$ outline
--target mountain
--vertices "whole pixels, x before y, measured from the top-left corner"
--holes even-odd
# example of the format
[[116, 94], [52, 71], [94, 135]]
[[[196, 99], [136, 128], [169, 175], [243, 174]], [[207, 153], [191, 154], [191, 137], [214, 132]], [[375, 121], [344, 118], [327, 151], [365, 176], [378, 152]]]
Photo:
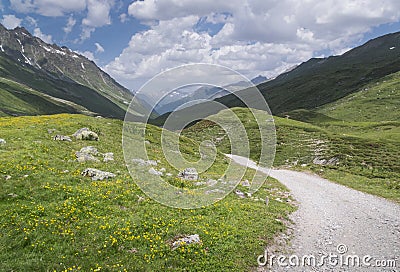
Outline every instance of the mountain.
[[[283, 116], [288, 115], [293, 116], [292, 112], [297, 110], [314, 110], [360, 91], [367, 85], [400, 70], [400, 31], [379, 37], [349, 51], [342, 55], [325, 58], [313, 58], [280, 75], [275, 79], [256, 85], [268, 103], [273, 114]], [[245, 107], [237, 96], [245, 97], [249, 101], [254, 96], [252, 88], [236, 92], [236, 95], [229, 94], [214, 100], [230, 107]], [[211, 107], [205, 102], [180, 111], [179, 116], [185, 116], [192, 112], [210, 111]], [[151, 122], [157, 125], [162, 125], [169, 114], [165, 113]], [[203, 114], [215, 114], [216, 112], [211, 111]], [[322, 114], [312, 113], [321, 118]]]
[[264, 76], [260, 75], [258, 75], [258, 76], [252, 79], [251, 81], [252, 83], [257, 85], [258, 84], [262, 83], [268, 80], [268, 78]]
[[[337, 100], [355, 92], [359, 91], [362, 86], [380, 78], [396, 72], [400, 70], [400, 32], [380, 36], [339, 56], [333, 56], [326, 58], [313, 58], [289, 71], [280, 75], [274, 79], [258, 85], [259, 89], [268, 102], [269, 106], [274, 114], [281, 114], [292, 110], [301, 109], [313, 109], [323, 105]], [[233, 94], [218, 99], [216, 100], [230, 107], [243, 106]], [[244, 95], [252, 96], [251, 92], [247, 94], [246, 91], [242, 91]]]
[[[130, 91], [119, 84], [87, 58], [72, 51], [66, 47], [60, 47], [55, 44], [51, 45], [44, 42], [40, 39], [31, 35], [26, 29], [19, 27], [9, 31], [0, 24], [0, 81], [2, 101], [0, 111], [0, 115], [17, 115], [50, 114], [63, 112], [93, 114], [98, 114], [109, 117], [123, 118], [126, 110], [133, 96]], [[142, 106], [137, 104], [138, 112]]]
[[[237, 91], [244, 89], [249, 86], [248, 82], [241, 81], [221, 87], [211, 86], [203, 86], [195, 89], [191, 88], [183, 88], [175, 91], [158, 103], [155, 109], [157, 113], [162, 114], [173, 111], [180, 106], [188, 102], [188, 106], [199, 103], [193, 102], [196, 100], [213, 100], [224, 96]], [[260, 75], [250, 81], [254, 84], [258, 84], [267, 80], [269, 80], [265, 77]]]

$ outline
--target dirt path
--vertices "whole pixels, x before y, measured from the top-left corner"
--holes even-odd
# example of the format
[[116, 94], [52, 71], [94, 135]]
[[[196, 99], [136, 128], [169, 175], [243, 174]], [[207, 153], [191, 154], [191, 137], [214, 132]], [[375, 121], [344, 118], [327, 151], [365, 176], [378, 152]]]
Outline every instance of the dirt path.
[[[299, 209], [291, 215], [294, 222], [294, 236], [290, 250], [290, 254], [296, 254], [300, 259], [299, 266], [295, 265], [284, 269], [277, 265], [273, 266], [279, 271], [400, 271], [400, 205], [391, 202], [384, 199], [360, 192], [331, 182], [315, 175], [287, 170], [272, 170], [270, 175], [281, 182], [290, 189], [293, 196], [299, 203]], [[303, 256], [311, 254], [316, 257], [316, 266], [301, 266]], [[233, 160], [242, 165], [247, 165], [247, 158], [231, 156]], [[332, 256], [332, 259], [322, 259], [325, 265], [317, 265], [321, 260], [321, 256], [328, 256], [333, 253], [339, 257]], [[361, 267], [355, 266], [349, 256], [357, 255], [354, 264], [360, 259]], [[391, 260], [395, 260], [396, 267], [387, 263]], [[255, 163], [249, 163], [247, 167], [256, 168]], [[258, 168], [262, 171], [268, 173], [268, 169]], [[289, 260], [285, 259], [284, 263], [289, 265]], [[333, 265], [326, 265], [333, 259]], [[293, 265], [298, 261], [293, 257]], [[345, 252], [339, 255], [338, 250]], [[347, 262], [351, 265], [343, 265]], [[334, 263], [336, 258], [338, 264]]]

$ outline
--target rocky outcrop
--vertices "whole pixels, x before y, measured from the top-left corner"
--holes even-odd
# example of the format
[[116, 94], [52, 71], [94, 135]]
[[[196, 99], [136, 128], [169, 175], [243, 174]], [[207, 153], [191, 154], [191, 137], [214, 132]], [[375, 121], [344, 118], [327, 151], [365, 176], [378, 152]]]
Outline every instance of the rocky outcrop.
[[190, 180], [194, 181], [198, 180], [198, 173], [196, 169], [194, 168], [187, 168], [183, 170], [183, 171], [178, 174], [178, 178], [179, 177], [185, 180]]
[[67, 141], [71, 142], [72, 140], [69, 136], [59, 135], [58, 134], [54, 136], [53, 139], [53, 140], [60, 141]]
[[86, 168], [81, 174], [82, 176], [86, 176], [91, 177], [92, 180], [94, 181], [98, 180], [102, 180], [116, 177], [116, 175], [110, 172], [107, 172], [103, 171], [93, 168]]
[[192, 234], [194, 235], [189, 235], [182, 238], [180, 238], [172, 243], [172, 248], [175, 249], [180, 247], [183, 246], [195, 243], [201, 243], [201, 240], [198, 234]]
[[75, 137], [78, 140], [87, 140], [98, 141], [99, 139], [99, 138], [98, 134], [85, 127], [78, 130], [71, 136]]

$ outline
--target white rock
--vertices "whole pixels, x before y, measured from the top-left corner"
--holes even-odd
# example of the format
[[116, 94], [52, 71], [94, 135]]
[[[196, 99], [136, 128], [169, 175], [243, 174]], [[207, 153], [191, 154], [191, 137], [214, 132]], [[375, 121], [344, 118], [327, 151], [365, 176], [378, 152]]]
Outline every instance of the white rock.
[[113, 161], [114, 161], [114, 156], [113, 158], [114, 154], [111, 152], [107, 152], [109, 153], [104, 153], [103, 156], [104, 157], [103, 160], [104, 162]]
[[242, 187], [243, 186], [246, 187], [250, 187], [250, 183], [247, 179], [241, 182]]
[[160, 176], [164, 174], [160, 171], [155, 170], [152, 166], [148, 171], [150, 174]]
[[93, 168], [87, 168], [81, 173], [84, 177], [85, 176], [91, 177], [92, 180], [101, 180], [115, 177], [116, 175], [110, 172], [107, 172], [103, 171]]
[[189, 235], [185, 237], [181, 238], [180, 238], [174, 242], [173, 241], [172, 247], [173, 249], [190, 244], [197, 243], [201, 243], [201, 240], [198, 234], [192, 234], [194, 235]]

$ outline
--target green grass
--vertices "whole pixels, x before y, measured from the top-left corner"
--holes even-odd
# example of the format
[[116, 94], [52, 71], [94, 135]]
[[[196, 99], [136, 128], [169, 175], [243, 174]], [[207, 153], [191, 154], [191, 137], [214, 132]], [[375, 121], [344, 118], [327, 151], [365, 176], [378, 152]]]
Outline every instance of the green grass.
[[[276, 152], [274, 167], [289, 167], [300, 170], [309, 170], [352, 188], [387, 198], [396, 201], [400, 201], [400, 136], [397, 132], [399, 128], [399, 122], [352, 122], [332, 121], [318, 122], [318, 125], [284, 118], [274, 117], [277, 135]], [[187, 129], [184, 134], [201, 141], [207, 139], [213, 141], [222, 152], [230, 152], [228, 141], [215, 141], [217, 137], [223, 137], [224, 133], [222, 129], [215, 124], [207, 121], [202, 121]], [[256, 136], [259, 132], [254, 120], [251, 116], [249, 110], [234, 107], [233, 111], [237, 113], [244, 121], [250, 141], [250, 146], [255, 146], [259, 143]], [[315, 158], [328, 160], [336, 157], [339, 161], [337, 165], [317, 165], [313, 163]], [[259, 157], [259, 150], [250, 154], [251, 159], [258, 161]]]
[[329, 116], [336, 119], [348, 121], [362, 121], [366, 122], [377, 121], [400, 121], [400, 107], [399, 103], [400, 99], [400, 71], [389, 75], [364, 86], [357, 92], [355, 94], [349, 95], [333, 103], [324, 106], [319, 109], [318, 112]]
[[[275, 200], [285, 188], [272, 178], [254, 195], [260, 198], [271, 197], [268, 207], [264, 202], [250, 199], [240, 199], [233, 194], [210, 206], [199, 209], [174, 209], [161, 205], [147, 197], [140, 191], [126, 170], [121, 148], [122, 121], [76, 115], [61, 114], [53, 116], [0, 118], [0, 137], [6, 139], [7, 144], [0, 147], [0, 249], [0, 271], [222, 271], [249, 271], [257, 266], [256, 258], [272, 240], [277, 233], [285, 230], [285, 226], [281, 219], [286, 219], [288, 214], [294, 210], [293, 205]], [[79, 163], [74, 161], [74, 151], [88, 145], [93, 145], [101, 152], [114, 152], [115, 161], [106, 163]], [[57, 129], [56, 133], [68, 135], [82, 127], [89, 127], [100, 134], [100, 142], [73, 141], [67, 142], [53, 141], [47, 129]], [[103, 181], [93, 181], [79, 174], [86, 167], [93, 167], [118, 174], [116, 178]], [[149, 125], [149, 156], [161, 159], [160, 165], [168, 166], [160, 156], [158, 137], [159, 129]], [[200, 235], [202, 243], [182, 247], [176, 250], [171, 249], [170, 243], [178, 237], [196, 233]], [[184, 153], [196, 157], [196, 142], [182, 137], [181, 147]], [[215, 171], [222, 171], [223, 162]], [[7, 175], [12, 176], [7, 181], [2, 177]], [[137, 201], [143, 196], [144, 201]]]

